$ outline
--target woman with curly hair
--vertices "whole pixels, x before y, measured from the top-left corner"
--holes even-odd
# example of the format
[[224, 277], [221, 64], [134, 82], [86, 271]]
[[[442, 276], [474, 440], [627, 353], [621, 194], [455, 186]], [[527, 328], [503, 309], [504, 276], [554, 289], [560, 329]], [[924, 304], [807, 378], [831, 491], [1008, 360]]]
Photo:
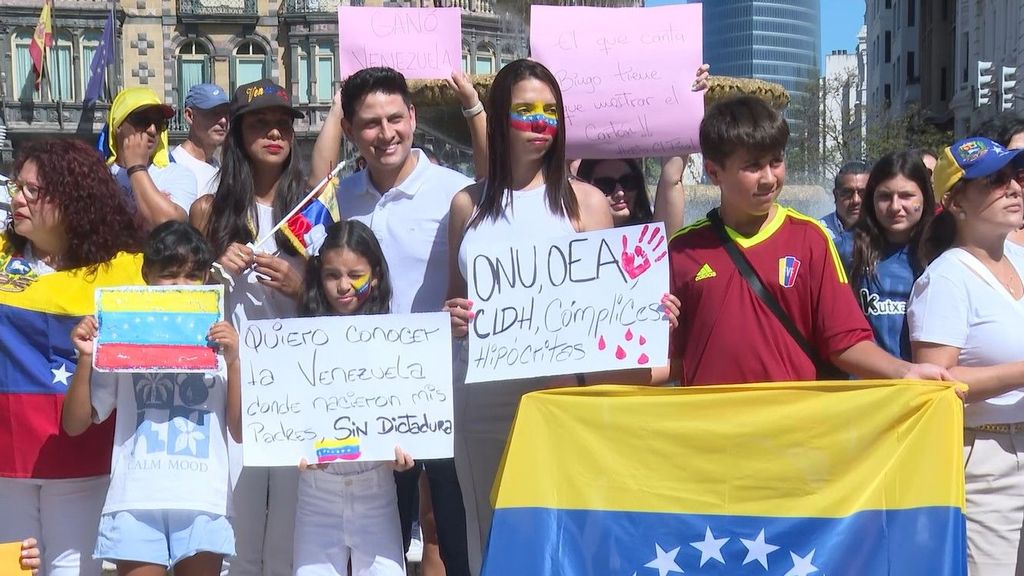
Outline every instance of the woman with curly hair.
[[77, 361], [69, 332], [83, 316], [94, 313], [94, 292], [97, 287], [142, 283], [140, 257], [135, 254], [141, 246], [141, 228], [100, 156], [88, 145], [71, 139], [34, 142], [23, 149], [14, 167], [15, 177], [7, 183], [11, 197], [11, 216], [0, 245], [0, 481], [0, 543], [21, 540], [28, 535], [38, 538], [42, 552], [42, 572], [51, 576], [99, 576], [102, 567], [90, 554], [95, 545], [98, 521], [108, 482], [112, 442], [112, 425], [96, 426], [74, 439], [61, 432], [61, 405]]

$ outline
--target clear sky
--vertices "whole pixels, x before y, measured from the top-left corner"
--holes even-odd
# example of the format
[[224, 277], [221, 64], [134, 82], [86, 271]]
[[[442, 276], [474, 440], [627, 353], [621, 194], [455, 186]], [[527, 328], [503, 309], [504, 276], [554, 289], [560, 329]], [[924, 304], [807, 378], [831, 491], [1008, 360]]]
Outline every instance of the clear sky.
[[[864, 21], [865, 4], [864, 0], [820, 0], [822, 12], [822, 51], [820, 66], [824, 69], [824, 55], [829, 53], [833, 50], [845, 49], [852, 53], [856, 48], [857, 34]], [[673, 4], [685, 4], [687, 0], [646, 0], [645, 6], [657, 6]]]

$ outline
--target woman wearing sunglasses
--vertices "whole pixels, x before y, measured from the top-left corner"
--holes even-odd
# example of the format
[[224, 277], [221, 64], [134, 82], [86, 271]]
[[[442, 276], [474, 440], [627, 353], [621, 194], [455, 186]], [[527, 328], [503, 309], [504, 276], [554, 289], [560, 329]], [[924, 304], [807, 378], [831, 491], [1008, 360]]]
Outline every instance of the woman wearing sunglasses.
[[130, 206], [139, 214], [147, 228], [152, 228], [168, 220], [186, 220], [190, 208], [197, 196], [197, 185], [194, 175], [185, 167], [172, 162], [169, 155], [167, 120], [175, 115], [172, 107], [162, 103], [153, 91], [147, 88], [139, 87], [122, 90], [113, 101], [104, 138], [109, 147], [104, 150], [111, 173], [123, 191]]
[[1024, 349], [1019, 341], [1024, 320], [1024, 248], [1006, 240], [1024, 221], [1021, 187], [1014, 178], [1024, 159], [1024, 150], [1008, 150], [989, 139], [973, 137], [962, 140], [942, 152], [934, 173], [934, 188], [943, 208], [926, 229], [922, 249], [922, 261], [931, 263], [915, 284], [907, 310], [913, 361], [933, 363], [949, 369], [955, 379], [967, 384], [964, 441], [968, 559], [968, 572], [975, 576], [1022, 573], [1024, 562], [1018, 552], [1024, 516]]

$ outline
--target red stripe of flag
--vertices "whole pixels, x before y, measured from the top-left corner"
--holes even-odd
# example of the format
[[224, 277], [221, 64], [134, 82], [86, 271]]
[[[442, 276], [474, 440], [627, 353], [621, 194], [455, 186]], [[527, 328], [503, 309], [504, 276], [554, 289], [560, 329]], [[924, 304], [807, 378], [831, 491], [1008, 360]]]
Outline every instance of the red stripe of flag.
[[217, 356], [212, 348], [204, 346], [196, 346], [106, 343], [101, 345], [104, 354], [96, 354], [96, 368], [101, 369], [123, 371], [165, 368], [183, 370], [217, 370]]

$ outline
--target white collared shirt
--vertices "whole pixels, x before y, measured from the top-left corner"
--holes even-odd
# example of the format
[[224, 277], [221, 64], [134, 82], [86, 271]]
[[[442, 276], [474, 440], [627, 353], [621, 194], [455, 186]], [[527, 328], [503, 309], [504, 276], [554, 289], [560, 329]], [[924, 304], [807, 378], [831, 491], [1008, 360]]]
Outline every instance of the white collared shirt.
[[391, 312], [399, 313], [439, 311], [446, 300], [448, 277], [448, 218], [451, 202], [456, 193], [474, 181], [453, 170], [432, 164], [420, 150], [412, 149], [417, 161], [415, 169], [407, 178], [383, 194], [376, 190], [370, 180], [368, 170], [351, 175], [340, 182], [337, 195], [341, 216], [361, 221], [368, 225], [376, 235], [388, 264], [393, 292]]

